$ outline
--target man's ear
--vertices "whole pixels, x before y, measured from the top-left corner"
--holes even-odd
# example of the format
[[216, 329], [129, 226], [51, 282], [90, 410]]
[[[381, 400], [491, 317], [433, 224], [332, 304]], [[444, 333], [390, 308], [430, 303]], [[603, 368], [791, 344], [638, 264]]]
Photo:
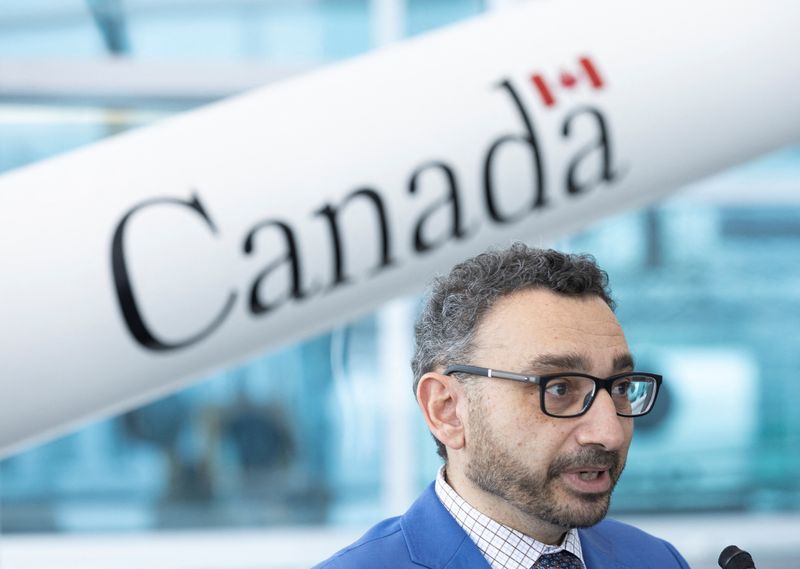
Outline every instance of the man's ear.
[[417, 386], [417, 400], [427, 424], [433, 436], [449, 449], [458, 450], [464, 447], [464, 426], [461, 415], [465, 394], [457, 380], [453, 377], [434, 372], [429, 372], [422, 376]]

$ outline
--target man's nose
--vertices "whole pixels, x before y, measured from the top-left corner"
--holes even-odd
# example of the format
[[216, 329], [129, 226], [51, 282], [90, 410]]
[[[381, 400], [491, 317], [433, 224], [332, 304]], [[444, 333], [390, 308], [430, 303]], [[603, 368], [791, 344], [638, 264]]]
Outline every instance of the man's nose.
[[631, 431], [628, 425], [632, 419], [618, 416], [616, 412], [616, 408], [610, 395], [605, 389], [599, 389], [595, 399], [590, 408], [580, 419], [582, 420], [577, 431], [577, 439], [580, 445], [598, 445], [607, 450], [618, 450], [624, 447], [628, 443]]

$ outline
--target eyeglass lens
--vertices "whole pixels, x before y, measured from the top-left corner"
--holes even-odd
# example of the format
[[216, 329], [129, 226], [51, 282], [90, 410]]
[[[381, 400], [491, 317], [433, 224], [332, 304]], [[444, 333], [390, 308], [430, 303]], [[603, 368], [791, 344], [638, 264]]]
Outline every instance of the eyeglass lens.
[[[546, 384], [543, 399], [545, 412], [558, 416], [571, 416], [581, 414], [589, 405], [594, 398], [595, 384], [594, 380], [578, 376], [562, 376], [557, 378], [550, 379]], [[652, 377], [632, 375], [620, 378], [614, 381], [611, 388], [611, 396], [618, 413], [627, 416], [636, 416], [648, 412], [653, 402], [656, 389], [656, 382]]]

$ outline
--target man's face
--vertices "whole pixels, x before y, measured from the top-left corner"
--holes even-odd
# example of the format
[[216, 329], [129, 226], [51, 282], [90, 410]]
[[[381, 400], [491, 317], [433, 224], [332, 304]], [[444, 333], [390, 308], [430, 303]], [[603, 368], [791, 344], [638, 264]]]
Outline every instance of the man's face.
[[[613, 488], [624, 466], [633, 431], [632, 419], [617, 416], [608, 392], [601, 389], [587, 414], [573, 418], [555, 418], [544, 415], [540, 408], [538, 386], [489, 378], [476, 381], [467, 388], [469, 414], [466, 426], [466, 461], [464, 473], [478, 488], [498, 498], [518, 515], [561, 528], [592, 526], [605, 516]], [[622, 330], [610, 309], [599, 297], [576, 298], [559, 295], [543, 289], [531, 289], [502, 298], [485, 316], [477, 332], [470, 365], [534, 375], [573, 371], [604, 377], [630, 369], [630, 356]]]

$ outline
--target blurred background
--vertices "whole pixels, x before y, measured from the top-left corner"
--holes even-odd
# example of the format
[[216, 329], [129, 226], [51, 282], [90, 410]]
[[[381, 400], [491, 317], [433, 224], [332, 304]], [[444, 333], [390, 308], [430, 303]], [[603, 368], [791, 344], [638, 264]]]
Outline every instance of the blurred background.
[[[434, 475], [440, 463], [410, 390], [411, 327], [420, 301], [415, 297], [394, 300], [373, 314], [306, 341], [217, 374], [180, 393], [0, 461], [0, 567], [173, 568], [305, 568], [343, 546], [380, 518], [401, 513]], [[688, 187], [654, 207], [617, 216], [550, 245], [572, 251], [593, 253], [609, 273], [620, 319], [641, 369], [665, 375], [665, 389], [653, 414], [637, 421], [631, 459], [612, 503], [612, 514], [672, 540], [696, 567], [712, 567], [723, 546], [733, 542], [751, 551], [760, 568], [800, 566], [800, 354], [800, 148], [789, 148]], [[0, 7], [0, 173], [231, 95], [514, 3], [508, 0], [5, 0]]]

